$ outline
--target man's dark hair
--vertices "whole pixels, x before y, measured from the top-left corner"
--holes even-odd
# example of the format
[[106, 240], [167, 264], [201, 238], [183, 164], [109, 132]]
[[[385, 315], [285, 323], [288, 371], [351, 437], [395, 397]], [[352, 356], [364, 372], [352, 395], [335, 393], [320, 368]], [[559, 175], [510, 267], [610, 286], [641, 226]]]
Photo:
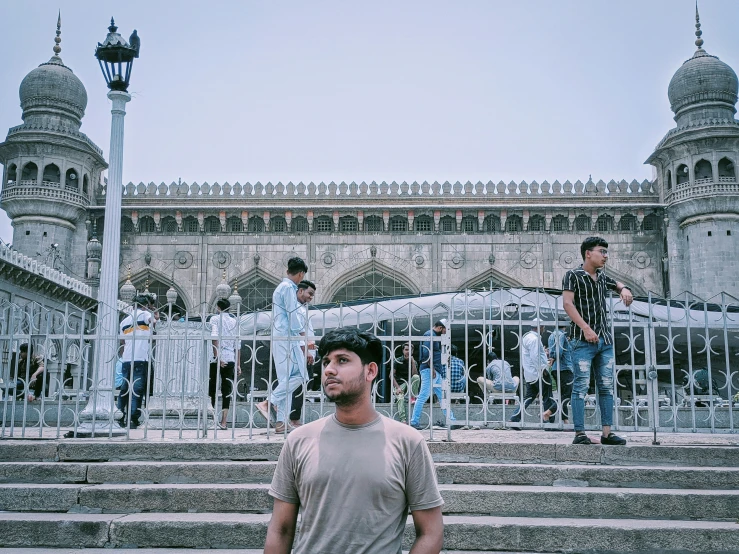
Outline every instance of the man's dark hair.
[[24, 343], [19, 346], [19, 352], [28, 352], [29, 347], [28, 343]]
[[438, 321], [436, 321], [433, 326], [434, 328], [438, 327], [442, 327], [446, 329], [446, 326], [444, 322], [440, 320]]
[[221, 311], [225, 311], [229, 309], [231, 305], [229, 300], [227, 299], [222, 298], [218, 300], [216, 304], [217, 306]]
[[360, 332], [357, 328], [351, 327], [344, 327], [331, 330], [321, 338], [317, 352], [319, 357], [323, 357], [338, 349], [345, 349], [358, 355], [364, 365], [374, 362], [379, 366], [382, 364], [383, 350], [382, 342], [373, 334], [366, 332]]
[[458, 349], [456, 345], [451, 345], [451, 355], [457, 357], [458, 357]]
[[287, 267], [287, 272], [291, 275], [295, 275], [301, 272], [308, 273], [308, 266], [302, 258], [298, 257], [293, 257], [288, 260]]
[[149, 294], [142, 293], [135, 296], [132, 303], [144, 306], [154, 305], [154, 297]]
[[608, 248], [608, 242], [601, 237], [588, 237], [582, 242], [581, 247], [581, 254], [583, 261], [586, 256], [586, 252], [593, 249], [597, 247], [603, 247]]
[[492, 349], [489, 349], [488, 352], [488, 357], [491, 361], [494, 360], [498, 359], [496, 352]]
[[316, 291], [316, 287], [314, 283], [308, 280], [303, 280], [298, 283], [297, 288], [300, 289], [306, 289], [311, 288]]

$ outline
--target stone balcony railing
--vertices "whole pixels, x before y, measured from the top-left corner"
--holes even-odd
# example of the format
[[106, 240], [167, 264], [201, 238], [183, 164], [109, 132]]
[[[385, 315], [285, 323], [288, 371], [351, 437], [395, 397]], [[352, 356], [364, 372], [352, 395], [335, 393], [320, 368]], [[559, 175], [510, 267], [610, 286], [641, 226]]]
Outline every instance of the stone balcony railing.
[[85, 209], [90, 205], [90, 200], [87, 196], [69, 188], [64, 188], [58, 183], [43, 181], [41, 186], [37, 185], [35, 180], [22, 180], [19, 185], [12, 185], [9, 181], [5, 186], [0, 197], [1, 201], [23, 198], [28, 199], [50, 199], [65, 202], [79, 207]]
[[48, 281], [77, 293], [88, 297], [92, 297], [92, 290], [90, 286], [62, 272], [44, 264], [17, 251], [3, 244], [0, 244], [0, 262], [6, 263], [35, 275], [42, 277]]
[[[665, 195], [665, 202], [668, 204], [679, 202], [689, 199], [720, 195], [735, 195], [739, 194], [739, 184], [734, 177], [720, 177], [718, 183], [711, 179], [704, 179], [696, 180], [695, 184], [687, 183], [678, 184], [673, 190], [668, 191]], [[723, 179], [731, 179], [726, 181]]]
[[[652, 181], [611, 181], [606, 183], [602, 180], [598, 182], [550, 182], [470, 183], [387, 182], [355, 183], [280, 183], [212, 184], [183, 183], [159, 184], [130, 183], [124, 187], [124, 205], [150, 205], [172, 200], [208, 204], [249, 202], [259, 204], [283, 204], [289, 202], [304, 204], [328, 201], [344, 205], [353, 205], [385, 203], [396, 204], [415, 203], [426, 201], [434, 203], [449, 201], [465, 203], [483, 202], [488, 203], [519, 202], [523, 204], [557, 202], [571, 203], [575, 201], [597, 203], [611, 200], [619, 202], [654, 204], [659, 204], [659, 196]], [[99, 190], [99, 196], [104, 197], [106, 188]]]

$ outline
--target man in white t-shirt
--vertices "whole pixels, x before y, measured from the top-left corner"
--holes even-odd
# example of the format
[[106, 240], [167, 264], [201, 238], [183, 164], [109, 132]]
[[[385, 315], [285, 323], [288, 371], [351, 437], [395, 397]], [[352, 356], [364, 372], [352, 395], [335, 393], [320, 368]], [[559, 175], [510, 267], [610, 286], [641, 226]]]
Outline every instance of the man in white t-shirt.
[[[124, 414], [118, 423], [123, 427], [130, 424], [130, 428], [134, 429], [139, 426], [141, 413], [140, 408], [144, 402], [149, 377], [150, 357], [150, 344], [156, 322], [160, 319], [154, 307], [154, 299], [151, 295], [141, 294], [134, 298], [131, 313], [120, 322], [120, 334], [124, 336], [121, 342], [124, 350], [121, 354], [123, 382], [118, 400], [118, 409]], [[131, 416], [129, 421], [127, 414]]]
[[438, 489], [433, 461], [423, 436], [411, 427], [378, 414], [372, 403], [371, 387], [383, 358], [383, 345], [375, 335], [347, 327], [330, 331], [321, 338], [318, 350], [322, 366], [322, 382], [326, 397], [337, 405], [335, 414], [301, 426], [289, 435], [281, 452], [269, 492], [274, 498], [272, 516], [267, 532], [264, 554], [288, 554], [293, 547], [299, 509], [301, 513], [301, 522], [293, 554], [400, 554], [409, 508], [417, 536], [410, 551], [427, 554], [439, 554], [443, 541], [442, 499]]
[[227, 418], [232, 398], [234, 384], [239, 372], [239, 358], [240, 342], [238, 338], [238, 324], [236, 318], [226, 311], [231, 307], [228, 299], [218, 299], [216, 306], [216, 314], [210, 318], [213, 357], [210, 364], [209, 387], [209, 397], [214, 408], [216, 407], [217, 399], [218, 377], [220, 377], [222, 400], [222, 407], [220, 419], [217, 424], [221, 429], [225, 429], [227, 424]]

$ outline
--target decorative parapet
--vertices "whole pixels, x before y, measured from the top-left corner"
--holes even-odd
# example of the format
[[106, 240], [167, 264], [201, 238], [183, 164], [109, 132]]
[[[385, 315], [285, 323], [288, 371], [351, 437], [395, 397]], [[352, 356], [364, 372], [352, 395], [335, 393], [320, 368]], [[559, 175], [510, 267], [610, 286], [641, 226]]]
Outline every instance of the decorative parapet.
[[[551, 199], [571, 200], [577, 198], [607, 199], [612, 198], [654, 201], [659, 199], [655, 183], [648, 180], [636, 181], [582, 182], [578, 180], [574, 183], [556, 181], [508, 183], [499, 182], [455, 183], [402, 182], [340, 183], [279, 183], [214, 184], [161, 183], [137, 184], [130, 183], [123, 188], [124, 202], [155, 200], [166, 198], [196, 200], [218, 200], [247, 198], [251, 201], [298, 200], [311, 200], [333, 199], [342, 201], [399, 200], [418, 200], [426, 198], [436, 201], [447, 199], [463, 200], [518, 200], [525, 201]], [[105, 186], [99, 193], [105, 195]]]
[[0, 262], [14, 266], [33, 275], [38, 276], [54, 284], [89, 298], [93, 298], [93, 292], [90, 286], [64, 273], [27, 256], [5, 245], [0, 244]]

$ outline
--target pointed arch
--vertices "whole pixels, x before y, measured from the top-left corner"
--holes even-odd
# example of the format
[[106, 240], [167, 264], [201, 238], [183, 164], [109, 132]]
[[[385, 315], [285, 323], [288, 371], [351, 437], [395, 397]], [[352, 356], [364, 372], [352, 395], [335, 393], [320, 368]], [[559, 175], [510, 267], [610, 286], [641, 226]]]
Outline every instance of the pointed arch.
[[[149, 290], [157, 294], [157, 307], [166, 306], [166, 292], [170, 286], [176, 290], [178, 295], [178, 299], [175, 305], [179, 310], [173, 308], [173, 312], [180, 311], [184, 316], [184, 311], [191, 311], [193, 308], [192, 300], [185, 290], [172, 280], [172, 277], [164, 273], [149, 266], [140, 269], [131, 276], [131, 280], [138, 291], [143, 291], [147, 280], [149, 281]], [[118, 289], [126, 282], [126, 277], [119, 279]]]
[[[270, 308], [272, 304], [272, 295], [275, 289], [281, 281], [281, 278], [270, 273], [259, 266], [257, 266], [229, 281], [229, 285], [233, 286], [237, 286], [239, 294], [242, 298], [240, 313], [245, 313]], [[210, 303], [215, 304], [215, 292]]]
[[371, 259], [345, 272], [327, 286], [321, 297], [325, 302], [343, 302], [351, 300], [378, 298], [393, 296], [412, 295], [420, 294], [420, 288], [405, 272], [395, 269], [376, 259]]
[[506, 288], [520, 288], [524, 286], [520, 281], [492, 267], [487, 270], [462, 283], [457, 289], [458, 291], [473, 290], [480, 290], [483, 288], [490, 289], [491, 283], [493, 287]]

